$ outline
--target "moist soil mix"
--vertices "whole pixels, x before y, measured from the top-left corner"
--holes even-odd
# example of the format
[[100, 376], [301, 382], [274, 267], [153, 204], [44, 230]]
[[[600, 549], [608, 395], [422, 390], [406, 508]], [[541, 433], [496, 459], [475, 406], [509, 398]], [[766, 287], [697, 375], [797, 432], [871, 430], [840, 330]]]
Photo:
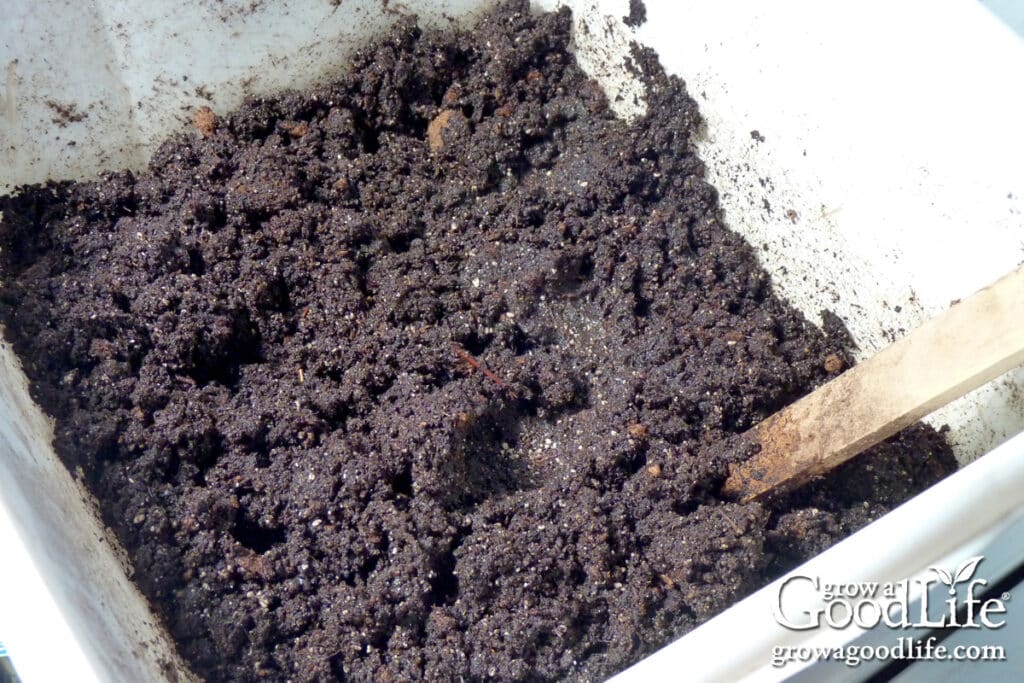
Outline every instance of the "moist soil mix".
[[748, 243], [726, 228], [692, 143], [701, 119], [681, 80], [665, 75], [651, 52], [635, 48], [632, 68], [647, 83], [647, 114], [629, 123], [614, 118], [603, 91], [573, 62], [568, 11], [531, 16], [525, 2], [510, 2], [469, 30], [436, 33], [403, 18], [386, 37], [355, 56], [349, 75], [316, 90], [252, 101], [227, 116], [200, 109], [191, 130], [163, 143], [145, 173], [107, 173], [99, 181], [24, 187], [2, 201], [0, 319], [28, 374], [34, 398], [56, 419], [56, 450], [99, 500], [103, 518], [129, 553], [135, 578], [197, 673], [211, 681], [598, 680], [624, 668], [952, 471], [954, 461], [939, 433], [917, 425], [821, 481], [768, 503], [736, 504], [718, 495], [731, 457], [730, 439], [841, 371], [852, 362], [841, 324], [819, 330], [777, 296]]

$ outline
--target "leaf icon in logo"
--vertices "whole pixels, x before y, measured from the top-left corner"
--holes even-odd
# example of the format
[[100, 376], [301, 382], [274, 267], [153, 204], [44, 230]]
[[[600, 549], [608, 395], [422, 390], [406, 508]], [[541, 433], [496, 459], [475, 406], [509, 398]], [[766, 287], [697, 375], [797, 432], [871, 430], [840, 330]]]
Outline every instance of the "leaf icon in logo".
[[957, 583], [968, 580], [971, 578], [979, 563], [983, 560], [983, 556], [975, 556], [964, 561], [958, 568], [954, 579], [954, 583]]
[[931, 566], [933, 567], [928, 567], [937, 574], [941, 582], [946, 585], [952, 587], [953, 585], [953, 579], [950, 573], [944, 569], [939, 567]]
[[956, 585], [961, 582], [969, 580], [973, 575], [979, 563], [983, 560], [983, 556], [974, 556], [966, 560], [956, 568], [955, 576], [943, 568], [933, 566], [928, 568], [936, 573], [942, 583], [949, 586], [949, 595], [956, 595]]

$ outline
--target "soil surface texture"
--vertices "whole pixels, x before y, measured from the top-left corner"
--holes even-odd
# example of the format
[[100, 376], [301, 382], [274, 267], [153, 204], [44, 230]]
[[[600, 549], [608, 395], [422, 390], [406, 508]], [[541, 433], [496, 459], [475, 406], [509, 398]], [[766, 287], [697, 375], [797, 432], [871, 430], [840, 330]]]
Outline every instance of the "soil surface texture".
[[250, 102], [232, 114], [197, 111], [194, 127], [163, 144], [145, 173], [113, 172], [94, 182], [22, 188], [0, 202], [0, 320], [23, 363], [35, 398], [56, 420], [56, 449], [100, 501], [104, 518], [128, 551], [138, 585], [160, 613], [194, 671], [211, 681], [599, 680], [633, 663], [950, 472], [955, 463], [939, 433], [918, 425], [801, 492], [764, 504], [735, 505], [718, 496], [732, 454], [727, 441], [852, 363], [841, 325], [825, 335], [777, 296], [748, 243], [725, 228], [692, 143], [701, 119], [681, 80], [664, 75], [653, 53], [635, 50], [635, 69], [648, 83], [649, 114], [629, 124], [613, 118], [602, 90], [582, 73], [568, 51], [572, 23], [567, 12], [530, 16], [526, 3], [512, 1], [463, 34], [422, 31], [409, 19], [354, 59], [350, 75], [317, 90]]

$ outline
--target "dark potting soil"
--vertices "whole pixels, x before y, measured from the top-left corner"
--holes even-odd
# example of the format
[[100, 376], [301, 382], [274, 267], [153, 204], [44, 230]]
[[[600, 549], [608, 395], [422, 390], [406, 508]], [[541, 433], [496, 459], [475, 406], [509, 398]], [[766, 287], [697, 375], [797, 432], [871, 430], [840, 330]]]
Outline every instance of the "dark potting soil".
[[851, 362], [843, 334], [824, 335], [776, 295], [748, 244], [721, 224], [715, 196], [691, 144], [700, 118], [681, 81], [663, 74], [653, 53], [636, 50], [636, 67], [649, 84], [649, 114], [629, 125], [613, 117], [601, 89], [585, 77], [568, 53], [570, 18], [566, 11], [531, 17], [522, 1], [492, 13], [474, 32], [443, 35], [420, 31], [408, 20], [354, 60], [350, 76], [316, 91], [251, 102], [229, 116], [197, 111], [195, 129], [162, 145], [145, 174], [109, 173], [96, 182], [23, 188], [2, 202], [0, 318], [31, 379], [33, 395], [56, 419], [56, 449], [101, 501], [103, 515], [130, 554], [137, 583], [157, 608], [195, 671], [212, 681], [596, 680], [618, 671], [702, 622], [788, 567], [820, 551], [951, 471], [955, 464], [939, 434], [917, 425], [813, 486], [768, 504], [734, 504], [718, 497], [730, 456], [726, 441], [839, 372]]
[[623, 23], [631, 27], [636, 28], [646, 22], [647, 18], [647, 12], [646, 7], [642, 0], [629, 0], [628, 9], [628, 14], [623, 19]]

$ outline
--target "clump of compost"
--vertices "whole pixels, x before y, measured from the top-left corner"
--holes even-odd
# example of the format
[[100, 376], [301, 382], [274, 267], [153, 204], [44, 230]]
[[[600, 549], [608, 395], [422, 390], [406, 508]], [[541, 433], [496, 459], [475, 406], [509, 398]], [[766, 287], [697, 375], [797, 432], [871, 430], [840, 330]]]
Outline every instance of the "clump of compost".
[[504, 4], [471, 30], [435, 34], [407, 20], [354, 59], [350, 73], [329, 87], [250, 102], [232, 114], [197, 111], [194, 129], [163, 144], [145, 173], [109, 173], [98, 181], [27, 187], [0, 201], [1, 318], [42, 406], [56, 418], [56, 448], [69, 467], [80, 470], [134, 564], [135, 579], [165, 621], [193, 670], [212, 681], [597, 680], [624, 668], [951, 471], [954, 462], [939, 435], [924, 427], [913, 428], [815, 486], [766, 505], [729, 503], [718, 495], [730, 458], [727, 440], [815, 387], [851, 362], [843, 335], [824, 335], [776, 295], [747, 242], [725, 228], [692, 141], [701, 119], [681, 80], [664, 74], [652, 53], [636, 49], [634, 67], [648, 85], [648, 114], [628, 124], [613, 117], [603, 91], [580, 70], [569, 51], [571, 21], [567, 11], [535, 16], [521, 0]]

